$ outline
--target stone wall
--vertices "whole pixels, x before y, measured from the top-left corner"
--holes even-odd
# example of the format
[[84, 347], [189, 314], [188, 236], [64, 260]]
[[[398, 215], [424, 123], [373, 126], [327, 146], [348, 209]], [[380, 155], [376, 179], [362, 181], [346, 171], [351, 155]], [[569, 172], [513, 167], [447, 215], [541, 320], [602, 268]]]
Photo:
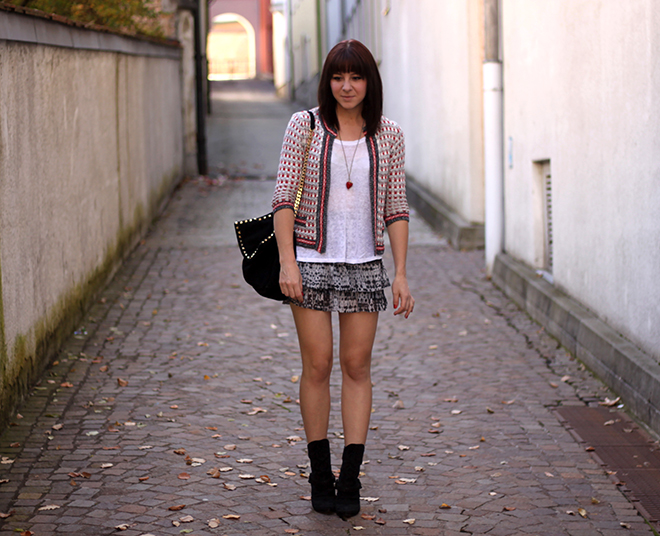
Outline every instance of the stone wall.
[[17, 13], [0, 11], [0, 421], [2, 426], [60, 346], [62, 341], [84, 325], [82, 312], [115, 271], [125, 254], [131, 251], [182, 176], [184, 165], [180, 48], [77, 27]]

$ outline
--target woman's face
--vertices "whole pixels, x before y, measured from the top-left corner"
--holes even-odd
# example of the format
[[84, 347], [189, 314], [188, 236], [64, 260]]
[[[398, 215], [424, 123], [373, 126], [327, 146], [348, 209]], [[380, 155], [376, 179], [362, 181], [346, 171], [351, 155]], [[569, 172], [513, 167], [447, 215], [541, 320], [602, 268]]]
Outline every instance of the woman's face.
[[332, 93], [339, 106], [347, 110], [353, 110], [357, 109], [361, 110], [364, 99], [366, 95], [367, 87], [367, 82], [365, 78], [360, 75], [352, 73], [338, 73], [332, 76], [330, 84]]

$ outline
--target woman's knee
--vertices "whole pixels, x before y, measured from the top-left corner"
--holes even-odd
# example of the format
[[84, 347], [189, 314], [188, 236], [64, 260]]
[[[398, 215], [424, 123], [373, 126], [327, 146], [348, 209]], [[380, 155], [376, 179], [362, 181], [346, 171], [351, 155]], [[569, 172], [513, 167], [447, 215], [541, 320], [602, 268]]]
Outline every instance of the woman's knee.
[[303, 362], [303, 377], [305, 380], [320, 384], [328, 383], [330, 379], [332, 368], [332, 356], [326, 357], [311, 359], [305, 359]]
[[371, 355], [366, 356], [350, 356], [342, 360], [342, 372], [343, 376], [357, 383], [370, 382], [371, 378], [370, 374], [371, 368]]

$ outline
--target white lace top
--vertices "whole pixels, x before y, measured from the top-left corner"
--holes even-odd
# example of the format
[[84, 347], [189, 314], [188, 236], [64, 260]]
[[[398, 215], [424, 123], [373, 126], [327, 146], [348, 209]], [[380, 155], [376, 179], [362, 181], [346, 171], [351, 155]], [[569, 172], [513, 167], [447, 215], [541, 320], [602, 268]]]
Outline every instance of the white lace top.
[[[322, 254], [313, 249], [296, 247], [297, 260], [304, 262], [346, 263], [353, 264], [370, 262], [382, 257], [374, 254], [373, 224], [370, 212], [371, 203], [370, 196], [369, 173], [370, 161], [364, 137], [359, 140], [343, 142], [346, 160], [339, 140], [335, 139], [333, 143], [330, 171], [330, 184], [328, 202], [327, 243], [326, 251]], [[350, 175], [353, 186], [347, 190], [348, 172], [354, 151], [356, 151]]]

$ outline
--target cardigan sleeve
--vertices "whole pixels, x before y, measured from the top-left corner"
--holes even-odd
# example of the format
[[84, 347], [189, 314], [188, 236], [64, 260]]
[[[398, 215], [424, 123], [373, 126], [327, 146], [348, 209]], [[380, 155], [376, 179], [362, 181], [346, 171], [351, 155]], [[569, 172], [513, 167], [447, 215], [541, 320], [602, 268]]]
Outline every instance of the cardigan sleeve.
[[286, 208], [294, 209], [295, 199], [303, 164], [307, 139], [311, 125], [308, 113], [304, 112], [298, 112], [292, 116], [285, 132], [278, 169], [275, 189], [272, 201], [273, 212]]
[[407, 200], [406, 191], [405, 160], [405, 141], [403, 131], [398, 125], [394, 124], [394, 129], [393, 140], [390, 152], [390, 170], [388, 182], [385, 210], [385, 222], [387, 226], [399, 220], [409, 221], [409, 208]]

